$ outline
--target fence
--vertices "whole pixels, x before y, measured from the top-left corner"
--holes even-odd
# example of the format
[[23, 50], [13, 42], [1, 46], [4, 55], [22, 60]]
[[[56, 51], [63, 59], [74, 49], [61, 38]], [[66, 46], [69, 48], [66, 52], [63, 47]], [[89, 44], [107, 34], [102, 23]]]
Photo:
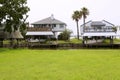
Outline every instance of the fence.
[[32, 43], [33, 44], [26, 43], [22, 44], [24, 43], [18, 45], [16, 44], [12, 45], [12, 46], [9, 44], [3, 44], [3, 47], [6, 48], [12, 48], [10, 47], [15, 48], [44, 48], [48, 49], [46, 48], [50, 49], [48, 48], [57, 49], [83, 49], [88, 48], [86, 49], [95, 48], [100, 48], [107, 49], [105, 48], [110, 48], [114, 49], [112, 48], [119, 49], [120, 49], [120, 44], [82, 44], [68, 43], [54, 44], [40, 44], [34, 43], [36, 44]]

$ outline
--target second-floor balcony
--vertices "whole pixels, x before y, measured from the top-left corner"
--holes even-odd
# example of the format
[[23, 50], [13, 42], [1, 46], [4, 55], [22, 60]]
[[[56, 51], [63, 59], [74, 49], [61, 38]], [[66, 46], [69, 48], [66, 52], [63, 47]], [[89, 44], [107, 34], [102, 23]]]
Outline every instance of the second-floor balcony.
[[52, 27], [54, 28], [48, 27], [27, 27], [27, 31], [48, 31], [61, 32], [65, 30], [65, 27], [61, 27], [57, 26], [59, 27]]
[[97, 28], [83, 28], [83, 32], [115, 32], [117, 31], [113, 28], [101, 28], [103, 29]]
[[28, 26], [27, 31], [51, 31], [53, 29], [49, 28], [43, 28], [33, 27], [29, 27]]

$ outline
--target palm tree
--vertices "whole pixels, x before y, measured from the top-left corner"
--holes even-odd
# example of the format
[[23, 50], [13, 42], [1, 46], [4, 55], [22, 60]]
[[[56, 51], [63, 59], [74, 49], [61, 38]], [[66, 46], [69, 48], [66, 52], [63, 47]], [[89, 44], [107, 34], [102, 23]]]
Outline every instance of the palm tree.
[[77, 37], [79, 41], [79, 28], [78, 23], [79, 19], [83, 16], [82, 15], [79, 11], [76, 10], [76, 12], [75, 10], [72, 16], [72, 19], [76, 21], [77, 29]]
[[85, 7], [83, 7], [80, 12], [81, 13], [83, 17], [83, 22], [85, 28], [85, 20], [87, 17], [88, 14], [89, 16], [89, 10]]
[[[85, 20], [87, 17], [88, 14], [89, 16], [89, 10], [87, 8], [83, 7], [80, 12], [82, 14], [83, 20], [83, 33], [85, 29]], [[86, 37], [83, 37], [83, 42], [82, 42], [84, 45], [84, 38]]]

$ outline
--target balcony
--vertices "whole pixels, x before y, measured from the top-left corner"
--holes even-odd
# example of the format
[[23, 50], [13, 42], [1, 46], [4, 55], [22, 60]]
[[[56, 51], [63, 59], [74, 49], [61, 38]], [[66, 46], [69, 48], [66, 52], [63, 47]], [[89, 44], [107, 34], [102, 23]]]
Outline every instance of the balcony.
[[114, 28], [101, 28], [103, 29], [97, 28], [85, 28], [84, 27], [83, 32], [116, 32]]
[[49, 28], [43, 28], [33, 27], [29, 27], [28, 26], [27, 31], [51, 31], [53, 29]]

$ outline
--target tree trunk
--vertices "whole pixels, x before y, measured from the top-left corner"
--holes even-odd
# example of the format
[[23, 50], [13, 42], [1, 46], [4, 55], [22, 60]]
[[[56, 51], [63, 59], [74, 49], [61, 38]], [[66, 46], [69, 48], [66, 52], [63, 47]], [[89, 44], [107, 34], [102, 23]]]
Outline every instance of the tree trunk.
[[85, 30], [85, 18], [83, 16], [83, 25], [84, 23], [83, 29], [83, 33]]
[[10, 46], [13, 47], [13, 42], [14, 44], [12, 37], [10, 40]]
[[85, 39], [83, 35], [82, 45], [83, 44], [84, 46], [85, 43]]
[[3, 47], [3, 39], [0, 39], [0, 47]]
[[17, 48], [19, 45], [19, 39], [17, 39]]
[[79, 28], [78, 21], [76, 21], [77, 27], [77, 37], [79, 41]]
[[[83, 34], [85, 31], [85, 18], [83, 16]], [[83, 36], [83, 39], [82, 44], [85, 44], [84, 41], [85, 40]]]
[[110, 44], [113, 44], [113, 36], [111, 36], [110, 39]]

